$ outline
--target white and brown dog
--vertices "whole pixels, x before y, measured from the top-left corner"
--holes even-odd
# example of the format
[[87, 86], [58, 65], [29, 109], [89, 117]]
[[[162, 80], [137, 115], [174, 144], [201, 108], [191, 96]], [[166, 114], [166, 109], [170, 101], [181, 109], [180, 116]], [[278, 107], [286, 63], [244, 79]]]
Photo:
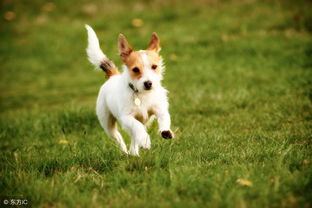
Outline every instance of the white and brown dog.
[[[119, 52], [120, 57], [124, 64], [122, 73], [120, 73], [114, 63], [106, 57], [100, 48], [98, 39], [94, 31], [90, 26], [86, 25], [88, 33], [88, 43], [87, 52], [90, 62], [104, 71], [109, 78], [101, 87], [99, 93], [96, 106], [96, 112], [101, 125], [104, 129], [108, 136], [113, 137], [117, 143], [126, 154], [139, 155], [139, 148], [150, 149], [151, 145], [150, 137], [147, 132], [146, 127], [153, 119], [156, 115], [158, 122], [159, 132], [163, 138], [170, 139], [174, 137], [173, 133], [170, 129], [170, 116], [168, 110], [169, 105], [167, 95], [167, 90], [161, 86], [162, 75], [164, 68], [162, 58], [159, 54], [160, 48], [158, 36], [154, 32], [146, 50], [134, 51], [127, 41], [124, 35], [120, 34], [118, 42]], [[125, 130], [129, 131], [131, 138], [131, 143], [129, 153], [123, 139], [117, 127], [117, 120]]]

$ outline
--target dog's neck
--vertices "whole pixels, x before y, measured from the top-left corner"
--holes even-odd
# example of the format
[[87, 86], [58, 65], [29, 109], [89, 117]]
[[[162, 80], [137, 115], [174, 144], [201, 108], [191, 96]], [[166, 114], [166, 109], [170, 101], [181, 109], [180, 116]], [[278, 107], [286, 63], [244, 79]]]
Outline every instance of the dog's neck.
[[123, 70], [122, 77], [123, 75], [123, 79], [127, 87], [128, 87], [134, 92], [132, 93], [136, 93], [136, 95], [139, 91], [131, 82], [131, 80], [129, 78], [128, 68], [124, 65], [122, 65]]
[[139, 92], [137, 88], [135, 88], [133, 84], [132, 84], [130, 81], [128, 85], [130, 88], [134, 93], [138, 93]]

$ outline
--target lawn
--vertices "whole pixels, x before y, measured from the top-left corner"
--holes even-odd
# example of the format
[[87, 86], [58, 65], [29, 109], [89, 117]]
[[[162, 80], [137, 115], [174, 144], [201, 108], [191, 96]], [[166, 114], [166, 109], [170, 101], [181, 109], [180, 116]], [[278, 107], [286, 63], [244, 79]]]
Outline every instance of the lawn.
[[[274, 1], [238, 0], [226, 1], [210, 0], [180, 1], [176, 0], [116, 1], [59, 0], [51, 2], [41, 0], [23, 1], [2, 0], [0, 4], [0, 32], [1, 36], [0, 53], [0, 98], [1, 128], [0, 184], [1, 208], [4, 199], [28, 199], [28, 206], [39, 207], [243, 207], [312, 207], [312, 202], [312, 3], [308, 1], [278, 0]], [[161, 39], [162, 55], [166, 63], [166, 71], [163, 85], [169, 90], [170, 110], [175, 139], [171, 141], [162, 139], [157, 133], [157, 123], [153, 124], [149, 130], [152, 140], [152, 150], [142, 151], [140, 157], [127, 156], [118, 149], [112, 139], [106, 136], [95, 115], [95, 102], [100, 85], [105, 81], [104, 73], [93, 69], [86, 56], [87, 35], [83, 24], [90, 24], [98, 34], [102, 48], [110, 58], [120, 65], [117, 49], [117, 36], [122, 32], [135, 49], [141, 49], [147, 46], [152, 32], [156, 31]], [[123, 132], [128, 145], [130, 138]]]

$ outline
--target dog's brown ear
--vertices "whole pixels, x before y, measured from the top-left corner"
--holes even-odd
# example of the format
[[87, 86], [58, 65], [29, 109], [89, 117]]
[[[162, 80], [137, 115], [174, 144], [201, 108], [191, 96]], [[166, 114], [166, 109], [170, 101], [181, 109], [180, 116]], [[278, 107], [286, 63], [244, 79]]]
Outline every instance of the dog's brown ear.
[[154, 32], [153, 32], [150, 43], [149, 44], [147, 50], [153, 50], [157, 52], [157, 53], [161, 50], [160, 45], [160, 41], [158, 35]]
[[133, 51], [131, 46], [129, 45], [128, 41], [127, 41], [125, 36], [123, 34], [119, 34], [118, 45], [119, 50], [119, 54], [122, 60], [125, 61], [125, 60], [131, 53]]

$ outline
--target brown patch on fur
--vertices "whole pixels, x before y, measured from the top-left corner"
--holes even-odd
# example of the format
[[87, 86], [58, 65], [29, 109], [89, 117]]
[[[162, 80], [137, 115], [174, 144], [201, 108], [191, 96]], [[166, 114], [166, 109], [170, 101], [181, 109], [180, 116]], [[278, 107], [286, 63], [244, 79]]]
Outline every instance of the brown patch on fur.
[[[134, 51], [124, 60], [123, 60], [125, 64], [129, 70], [129, 73], [132, 79], [140, 79], [142, 75], [144, 72], [144, 66], [140, 53], [138, 51]], [[136, 67], [141, 71], [137, 72], [133, 72], [133, 68], [134, 68]]]
[[151, 108], [152, 109], [148, 109], [148, 117], [150, 117], [155, 114], [154, 110]]
[[134, 116], [136, 120], [140, 121], [142, 124], [144, 122], [144, 118], [142, 114], [138, 113], [136, 114], [134, 115], [136, 116]]
[[[142, 75], [144, 72], [144, 66], [140, 51], [132, 51], [129, 56], [126, 57], [123, 61], [129, 70], [130, 75], [132, 79], [140, 79]], [[154, 51], [148, 50], [145, 51], [145, 52], [149, 60], [150, 67], [151, 69], [152, 65], [157, 65], [157, 68], [154, 70], [152, 70], [156, 73], [160, 73], [160, 65], [159, 67], [160, 59], [161, 59], [158, 53]], [[134, 68], [136, 67], [141, 71], [139, 72], [133, 72], [132, 68], [133, 69]]]
[[119, 74], [119, 70], [118, 69], [115, 65], [111, 60], [107, 59], [108, 60], [105, 60], [101, 63], [100, 68], [105, 72], [107, 77], [110, 77], [114, 75]]
[[149, 59], [150, 67], [152, 67], [152, 65], [157, 65], [157, 68], [152, 71], [155, 71], [156, 73], [160, 73], [160, 67], [162, 66], [159, 66], [161, 57], [160, 56], [158, 53], [152, 50], [147, 50], [145, 51], [148, 58]]
[[[131, 46], [126, 39], [126, 37], [120, 33], [118, 43], [119, 48], [119, 52], [121, 60], [123, 61], [128, 68], [129, 70], [130, 75], [132, 79], [139, 79], [142, 75], [144, 68], [143, 62], [140, 57], [140, 53], [137, 51], [133, 51], [132, 47]], [[137, 72], [133, 72], [132, 68], [133, 69], [134, 68], [136, 67], [141, 71]]]
[[155, 115], [154, 111], [151, 107], [147, 112], [147, 116], [146, 113], [144, 117], [144, 114], [141, 114], [143, 113], [139, 111], [135, 111], [134, 110], [133, 115], [135, 118], [137, 120], [144, 124], [150, 119], [152, 115]]
[[[125, 64], [129, 70], [130, 75], [132, 79], [140, 79], [142, 75], [144, 72], [144, 66], [140, 51], [134, 51], [130, 53], [130, 55], [123, 60]], [[152, 51], [146, 50], [145, 52], [149, 60], [150, 66], [149, 66], [151, 69], [152, 65], [157, 65], [157, 68], [154, 70], [153, 71], [157, 73], [160, 73], [160, 66], [158, 66], [160, 61], [160, 57], [158, 53], [154, 51]], [[134, 68], [136, 67], [141, 71], [139, 72], [133, 72], [132, 68], [133, 69]]]

